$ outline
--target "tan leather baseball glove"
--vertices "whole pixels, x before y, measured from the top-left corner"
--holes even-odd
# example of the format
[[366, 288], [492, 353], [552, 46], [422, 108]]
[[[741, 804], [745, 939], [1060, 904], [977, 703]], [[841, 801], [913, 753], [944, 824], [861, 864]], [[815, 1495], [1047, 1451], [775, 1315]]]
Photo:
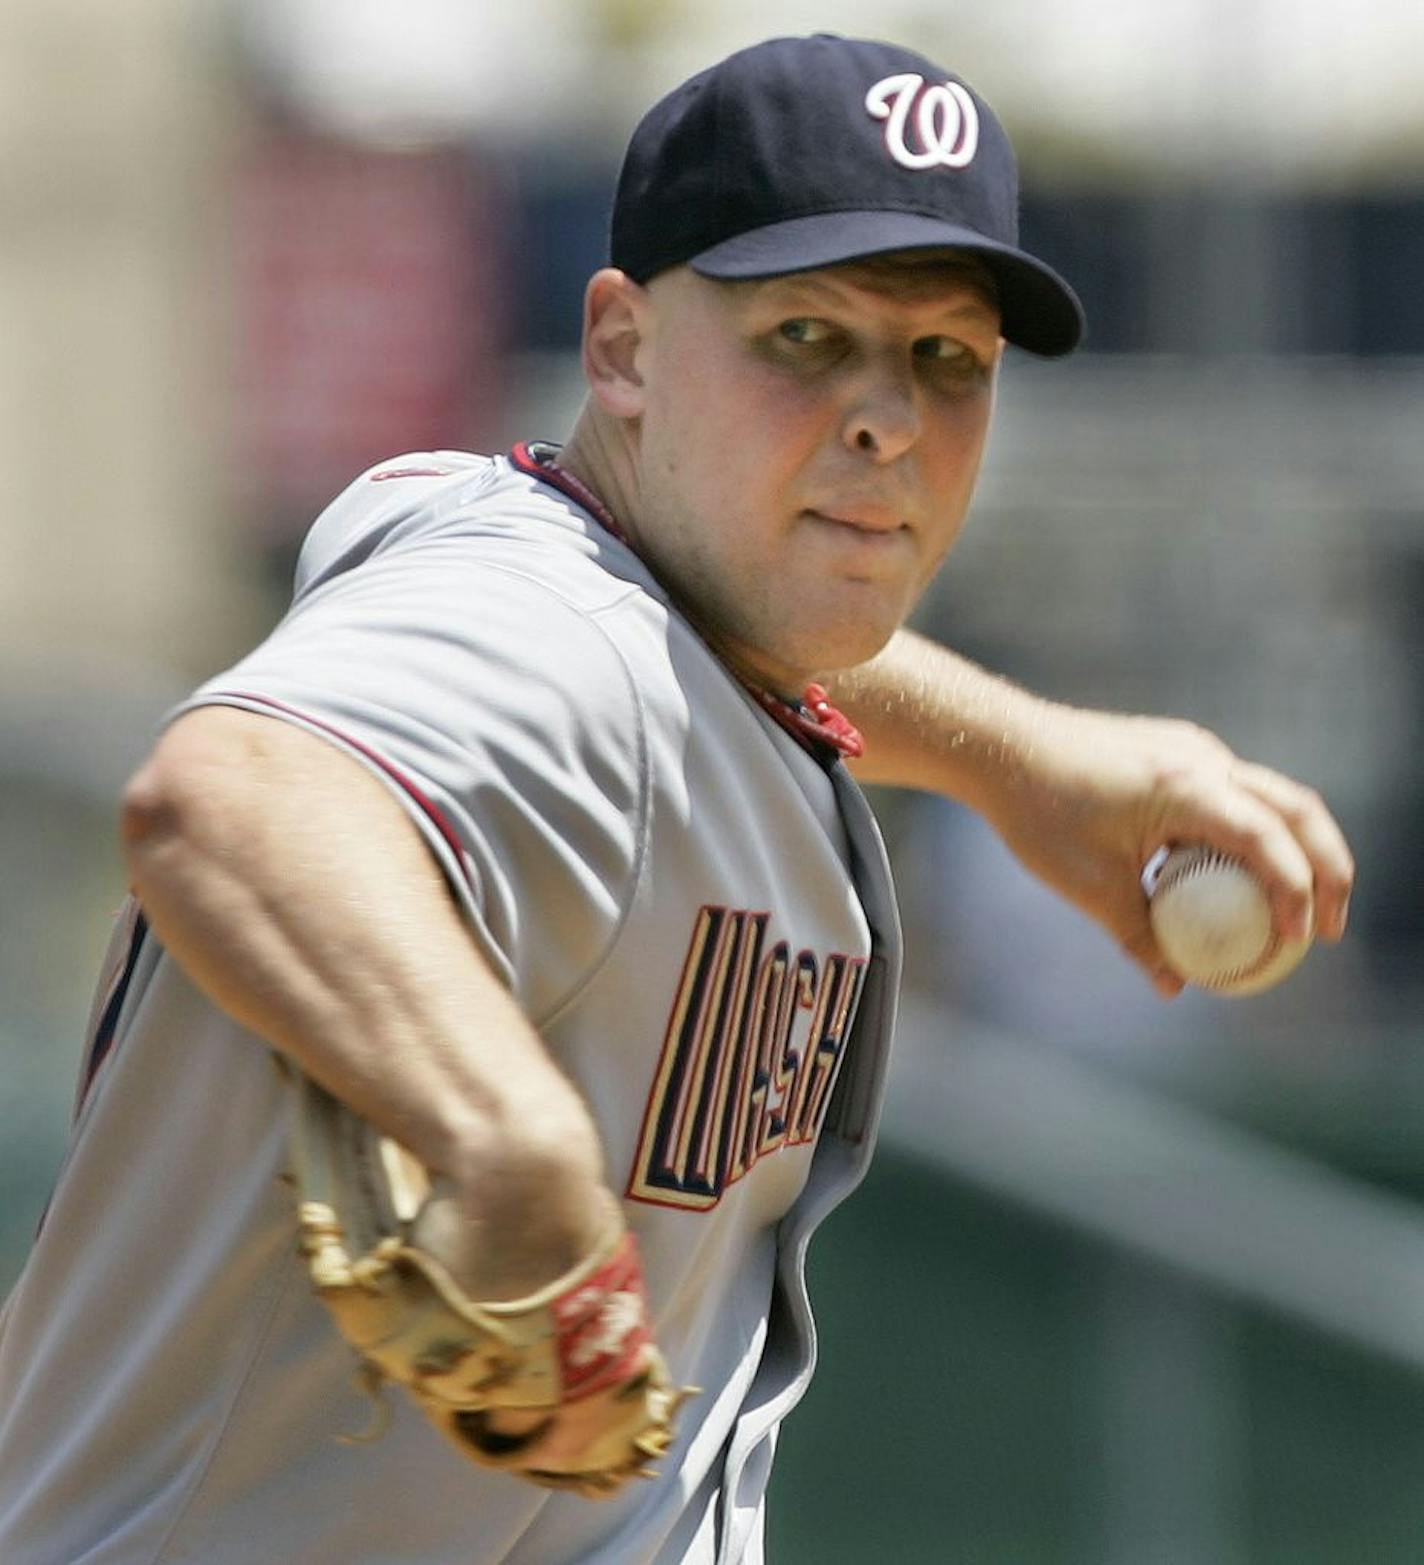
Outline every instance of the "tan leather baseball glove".
[[375, 1395], [387, 1380], [403, 1385], [438, 1428], [470, 1459], [542, 1485], [601, 1499], [616, 1494], [632, 1476], [657, 1476], [648, 1464], [664, 1455], [674, 1439], [674, 1414], [692, 1388], [677, 1389], [651, 1337], [641, 1264], [633, 1237], [618, 1219], [586, 1260], [539, 1292], [517, 1301], [479, 1302], [469, 1298], [437, 1255], [417, 1240], [422, 1210], [431, 1197], [430, 1181], [416, 1160], [301, 1074], [289, 1069], [294, 1091], [292, 1150], [301, 1240], [315, 1290], [362, 1361], [362, 1379]]

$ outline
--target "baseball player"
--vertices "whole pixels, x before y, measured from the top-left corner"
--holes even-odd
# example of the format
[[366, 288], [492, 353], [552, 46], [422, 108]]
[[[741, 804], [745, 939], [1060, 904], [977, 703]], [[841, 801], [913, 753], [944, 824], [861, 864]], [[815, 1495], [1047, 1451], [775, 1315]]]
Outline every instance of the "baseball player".
[[[975, 484], [1003, 341], [1052, 357], [1074, 348], [1082, 318], [1068, 285], [1017, 245], [1013, 156], [989, 106], [960, 79], [903, 48], [825, 37], [773, 41], [730, 57], [658, 103], [632, 136], [613, 211], [611, 263], [589, 282], [583, 346], [590, 396], [569, 440], [489, 457], [442, 451], [393, 458], [359, 477], [316, 522], [302, 552], [291, 610], [267, 641], [177, 711], [125, 797], [123, 826], [133, 888], [96, 997], [72, 1145], [0, 1338], [0, 1555], [11, 1565], [215, 1565], [250, 1560], [495, 1565], [757, 1562], [775, 1431], [806, 1388], [816, 1350], [802, 1272], [811, 1232], [861, 1176], [872, 1147], [895, 1003], [900, 948], [890, 878], [871, 814], [849, 772], [951, 792], [984, 810], [1031, 866], [1106, 923], [1170, 991], [1145, 930], [1136, 871], [1156, 842], [1193, 834], [1247, 854], [1270, 880], [1283, 926], [1315, 908], [1325, 934], [1340, 932], [1350, 857], [1318, 799], [1189, 728], [1052, 708], [898, 629], [954, 539]], [[369, 1441], [367, 1394], [390, 1380]]]

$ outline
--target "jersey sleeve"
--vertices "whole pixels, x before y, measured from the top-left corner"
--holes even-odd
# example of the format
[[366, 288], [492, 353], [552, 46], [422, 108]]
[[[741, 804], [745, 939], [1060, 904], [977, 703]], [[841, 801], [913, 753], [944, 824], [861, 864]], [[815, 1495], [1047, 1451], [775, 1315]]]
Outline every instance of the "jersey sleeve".
[[211, 703], [230, 704], [290, 721], [343, 748], [385, 782], [415, 820], [459, 897], [478, 940], [537, 1025], [562, 1008], [597, 969], [614, 941], [633, 893], [645, 840], [648, 790], [645, 725], [635, 682], [615, 642], [592, 613], [540, 577], [536, 558], [520, 560], [518, 550], [440, 533], [365, 554], [357, 566], [315, 576], [271, 636], [235, 667], [202, 687], [178, 712]]

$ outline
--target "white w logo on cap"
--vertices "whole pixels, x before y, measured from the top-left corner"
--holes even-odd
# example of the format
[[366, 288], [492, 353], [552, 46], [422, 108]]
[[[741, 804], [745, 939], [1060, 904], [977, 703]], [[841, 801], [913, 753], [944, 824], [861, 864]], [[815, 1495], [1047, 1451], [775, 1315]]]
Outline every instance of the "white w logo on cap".
[[[885, 142], [893, 158], [906, 168], [922, 170], [938, 166], [961, 168], [969, 164], [977, 150], [979, 122], [973, 99], [962, 85], [950, 81], [925, 87], [924, 78], [914, 72], [888, 76], [874, 85], [865, 96], [865, 107], [874, 118], [886, 121]], [[912, 150], [905, 139], [912, 108], [919, 150]]]

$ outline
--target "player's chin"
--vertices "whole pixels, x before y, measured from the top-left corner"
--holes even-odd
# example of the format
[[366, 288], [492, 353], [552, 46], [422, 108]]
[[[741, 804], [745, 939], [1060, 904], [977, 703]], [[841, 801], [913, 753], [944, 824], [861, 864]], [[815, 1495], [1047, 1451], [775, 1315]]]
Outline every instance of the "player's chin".
[[847, 667], [866, 661], [880, 652], [908, 618], [918, 595], [910, 583], [877, 581], [867, 583], [847, 582], [833, 600], [833, 612], [827, 629], [828, 639], [834, 642], [843, 660], [836, 666]]
[[786, 661], [793, 666], [823, 674], [844, 670], [867, 662], [883, 650], [903, 622], [903, 614], [885, 610], [874, 613], [848, 606], [845, 612], [828, 623], [806, 628], [795, 640], [794, 647], [789, 647]]

